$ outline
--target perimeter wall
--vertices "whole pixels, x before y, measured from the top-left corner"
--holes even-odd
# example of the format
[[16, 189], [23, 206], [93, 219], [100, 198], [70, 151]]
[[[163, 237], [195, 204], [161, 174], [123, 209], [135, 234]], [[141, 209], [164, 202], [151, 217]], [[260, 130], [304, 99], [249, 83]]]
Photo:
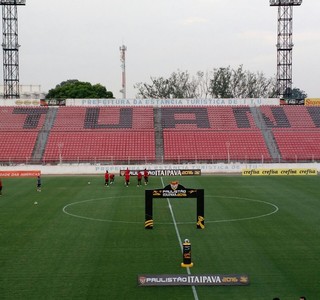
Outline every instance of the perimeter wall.
[[[244, 169], [250, 170], [265, 169], [269, 170], [276, 169], [287, 169], [291, 170], [295, 169], [316, 170], [319, 174], [320, 170], [320, 163], [300, 163], [284, 164], [280, 163], [276, 164], [249, 164], [233, 163], [229, 164], [219, 163], [217, 164], [185, 164], [163, 165], [118, 165], [92, 165], [88, 164], [70, 165], [64, 165], [64, 164], [52, 166], [48, 165], [28, 165], [6, 166], [0, 166], [0, 171], [18, 171], [23, 170], [27, 171], [36, 170], [40, 170], [42, 175], [102, 175], [107, 169], [109, 173], [120, 174], [120, 170], [124, 170], [127, 168], [134, 170], [144, 170], [145, 168], [151, 170], [201, 170], [201, 175], [212, 174], [241, 174]], [[172, 172], [173, 177], [176, 173]], [[265, 175], [268, 175], [267, 171]]]

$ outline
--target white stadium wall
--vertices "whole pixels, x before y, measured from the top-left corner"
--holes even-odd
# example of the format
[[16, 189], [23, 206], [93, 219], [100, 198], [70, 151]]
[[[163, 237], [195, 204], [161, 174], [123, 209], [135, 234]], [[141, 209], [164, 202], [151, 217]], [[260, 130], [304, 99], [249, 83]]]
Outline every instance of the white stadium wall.
[[[280, 105], [280, 98], [232, 98], [228, 99], [218, 98], [209, 98], [207, 99], [65, 99], [65, 106], [153, 106], [157, 107], [164, 106], [252, 106], [275, 105]], [[23, 98], [19, 99], [0, 99], [0, 106], [40, 106], [41, 102], [39, 98]]]
[[217, 164], [200, 164], [154, 165], [91, 165], [87, 164], [71, 165], [58, 165], [54, 166], [40, 165], [28, 165], [6, 166], [1, 166], [0, 171], [19, 171], [23, 170], [27, 171], [36, 170], [40, 170], [43, 175], [98, 175], [103, 174], [107, 170], [111, 173], [119, 174], [121, 170], [125, 170], [126, 168], [138, 170], [146, 168], [150, 170], [182, 170], [186, 169], [191, 170], [201, 170], [202, 175], [209, 174], [240, 174], [243, 169], [295, 169], [316, 170], [320, 172], [320, 163], [297, 163], [285, 164], [281, 163], [267, 164], [249, 164], [233, 163], [229, 164], [219, 163]]
[[280, 105], [280, 98], [232, 98], [228, 99], [216, 98], [209, 98], [207, 99], [66, 99], [66, 106], [156, 106], [154, 107], [161, 106], [251, 106], [274, 105]]

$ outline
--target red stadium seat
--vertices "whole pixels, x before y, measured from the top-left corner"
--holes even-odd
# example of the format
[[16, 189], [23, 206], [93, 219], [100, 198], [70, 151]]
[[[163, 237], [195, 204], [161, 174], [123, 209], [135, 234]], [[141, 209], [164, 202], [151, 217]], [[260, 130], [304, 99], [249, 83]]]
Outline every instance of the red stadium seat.
[[146, 162], [150, 163], [161, 162], [167, 163], [186, 162], [248, 161], [269, 162], [273, 161], [263, 136], [263, 129], [271, 132], [276, 147], [282, 161], [311, 161], [320, 159], [320, 151], [318, 146], [320, 142], [320, 107], [291, 106], [264, 106], [256, 108], [261, 114], [263, 122], [258, 127], [249, 107], [245, 106], [179, 106], [155, 107], [65, 107], [53, 108], [58, 111], [55, 117], [48, 113], [51, 108], [45, 107], [0, 107], [0, 162], [11, 162], [24, 163], [32, 160], [39, 151], [39, 143], [45, 146], [42, 156], [37, 160], [41, 163], [56, 163], [62, 160], [68, 162], [101, 162], [111, 163]]

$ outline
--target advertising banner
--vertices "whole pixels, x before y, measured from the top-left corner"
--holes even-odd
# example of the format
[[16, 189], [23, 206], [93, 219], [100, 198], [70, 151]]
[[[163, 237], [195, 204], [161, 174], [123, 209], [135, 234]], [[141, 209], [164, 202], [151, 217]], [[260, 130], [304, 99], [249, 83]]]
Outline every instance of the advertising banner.
[[66, 100], [64, 99], [41, 99], [40, 102], [40, 106], [66, 106]]
[[145, 229], [153, 229], [154, 222], [153, 219], [153, 198], [197, 198], [196, 225], [198, 229], [205, 229], [204, 220], [205, 220], [204, 215], [204, 190], [200, 189], [186, 188], [177, 181], [173, 181], [162, 189], [145, 190]]
[[[149, 170], [150, 169], [147, 170], [150, 176], [190, 176], [201, 175], [201, 169], [167, 169], [153, 170]], [[135, 176], [139, 173], [137, 172], [143, 172], [143, 170], [130, 170], [130, 174], [131, 176]], [[124, 175], [126, 170], [120, 170], [120, 176], [122, 176]]]
[[155, 106], [159, 107], [164, 106], [250, 106], [273, 105], [280, 105], [280, 98], [225, 98], [191, 99], [173, 99], [168, 99], [66, 99], [66, 106]]
[[232, 275], [213, 274], [197, 275], [187, 275], [180, 274], [176, 275], [138, 275], [138, 286], [142, 287], [151, 286], [201, 286], [199, 285], [208, 286], [230, 286], [249, 285], [249, 279], [247, 275], [232, 274]]
[[320, 106], [320, 98], [306, 98], [304, 102], [305, 106]]
[[305, 101], [304, 103], [305, 99], [288, 99], [287, 102], [288, 105], [304, 105]]
[[307, 169], [297, 168], [293, 168], [291, 169], [242, 169], [242, 175], [245, 176], [304, 176], [317, 175], [317, 169]]
[[38, 99], [0, 99], [0, 106], [39, 106], [40, 104], [40, 100]]
[[27, 171], [23, 170], [9, 171], [1, 171], [0, 169], [0, 178], [5, 178], [22, 177], [36, 177], [41, 175], [41, 171], [39, 170], [33, 170]]

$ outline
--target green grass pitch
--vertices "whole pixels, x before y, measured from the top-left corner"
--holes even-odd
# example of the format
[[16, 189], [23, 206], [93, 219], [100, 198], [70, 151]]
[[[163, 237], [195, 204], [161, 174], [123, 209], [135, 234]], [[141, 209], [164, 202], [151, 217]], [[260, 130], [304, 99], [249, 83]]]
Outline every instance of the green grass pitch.
[[[36, 180], [32, 178], [3, 179], [3, 194], [0, 199], [0, 299], [139, 299], [148, 300], [161, 299], [269, 300], [279, 296], [281, 300], [297, 299], [304, 294], [308, 300], [320, 299], [320, 176], [260, 177], [219, 176], [179, 177], [151, 177], [149, 186], [136, 187], [136, 178], [132, 177], [130, 186], [126, 189], [122, 178], [117, 177], [114, 185], [108, 188], [104, 186], [104, 177], [98, 176], [42, 177], [42, 192], [36, 192]], [[250, 286], [197, 286], [194, 292], [191, 286], [149, 287], [138, 287], [137, 274], [186, 274], [186, 268], [181, 268], [182, 256], [179, 239], [189, 238], [192, 245], [192, 260], [194, 267], [190, 269], [192, 274], [247, 274], [250, 279]], [[176, 179], [187, 188], [203, 188], [205, 192], [205, 230], [196, 229], [196, 199], [154, 199], [154, 230], [144, 230], [144, 189], [161, 188]], [[169, 203], [172, 207], [175, 223], [169, 207]]]

